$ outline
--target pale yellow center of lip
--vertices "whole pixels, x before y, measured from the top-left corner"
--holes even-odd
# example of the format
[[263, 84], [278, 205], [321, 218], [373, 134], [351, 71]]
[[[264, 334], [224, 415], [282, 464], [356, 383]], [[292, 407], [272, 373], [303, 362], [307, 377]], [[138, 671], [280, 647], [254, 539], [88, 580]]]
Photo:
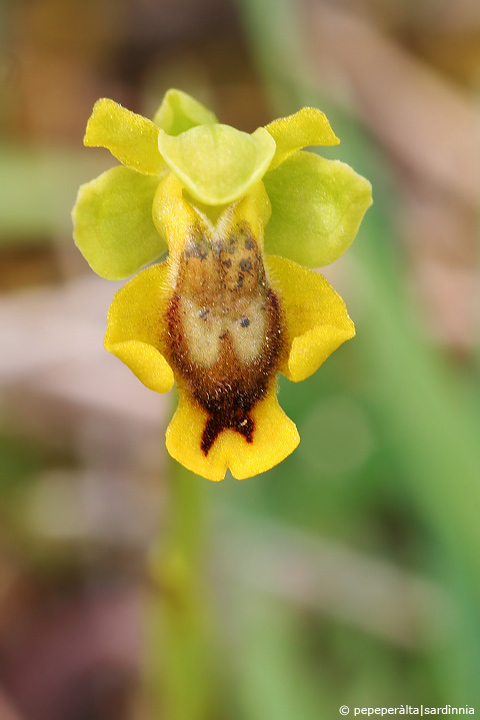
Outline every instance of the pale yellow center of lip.
[[268, 320], [266, 307], [267, 287], [261, 250], [247, 222], [241, 222], [233, 227], [218, 227], [212, 230], [200, 224], [191, 228], [191, 235], [179, 260], [177, 289], [180, 315], [185, 341], [191, 361], [205, 368], [211, 368], [220, 357], [227, 363], [233, 351], [238, 362], [243, 366], [253, 362], [261, 355], [266, 335]]
[[180, 311], [183, 323], [183, 328], [191, 359], [200, 366], [207, 368], [213, 366], [220, 356], [222, 339], [229, 335], [232, 342], [236, 357], [241, 364], [247, 364], [253, 362], [261, 353], [264, 341], [266, 320], [263, 293], [259, 293], [245, 302], [237, 302], [231, 306], [213, 304], [209, 306], [199, 304], [192, 299], [180, 298]]

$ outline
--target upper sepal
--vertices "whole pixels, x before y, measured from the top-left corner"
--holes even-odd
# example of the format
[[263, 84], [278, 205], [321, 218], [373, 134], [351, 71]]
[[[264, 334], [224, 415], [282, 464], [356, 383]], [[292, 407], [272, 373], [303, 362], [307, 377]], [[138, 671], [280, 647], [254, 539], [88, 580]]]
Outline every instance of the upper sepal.
[[210, 124], [216, 124], [218, 121], [214, 113], [206, 108], [205, 106], [183, 91], [175, 89], [170, 89], [166, 93], [162, 102], [155, 114], [153, 121], [157, 126], [169, 135], [176, 136], [179, 134], [199, 125]]
[[220, 124], [209, 124], [195, 127], [174, 137], [160, 130], [158, 140], [159, 149], [166, 162], [185, 188], [193, 198], [207, 205], [223, 205], [233, 202], [247, 193], [263, 176], [267, 170], [275, 152], [275, 142], [269, 133], [263, 128], [259, 128], [250, 135], [229, 126]]

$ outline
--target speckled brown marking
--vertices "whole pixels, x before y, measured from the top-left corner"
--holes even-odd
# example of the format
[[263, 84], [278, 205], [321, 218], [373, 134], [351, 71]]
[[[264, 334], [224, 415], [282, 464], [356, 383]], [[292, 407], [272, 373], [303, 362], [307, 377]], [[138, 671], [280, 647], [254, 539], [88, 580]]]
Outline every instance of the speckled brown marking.
[[241, 222], [224, 241], [213, 241], [200, 234], [198, 229], [194, 228], [179, 263], [177, 282], [167, 315], [168, 325], [168, 357], [176, 372], [179, 386], [185, 388], [198, 404], [208, 415], [201, 441], [201, 449], [206, 456], [221, 432], [229, 428], [242, 435], [250, 444], [253, 440], [255, 427], [251, 412], [255, 406], [267, 394], [285, 352], [284, 327], [278, 298], [268, 284], [260, 250], [247, 224]]

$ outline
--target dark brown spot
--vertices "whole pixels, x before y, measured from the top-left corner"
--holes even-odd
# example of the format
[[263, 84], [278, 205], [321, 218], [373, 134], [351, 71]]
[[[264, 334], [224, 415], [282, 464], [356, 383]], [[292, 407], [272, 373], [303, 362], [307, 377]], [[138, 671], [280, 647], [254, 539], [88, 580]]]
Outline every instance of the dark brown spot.
[[220, 433], [225, 429], [230, 429], [234, 430], [243, 436], [248, 443], [252, 443], [255, 424], [250, 415], [240, 416], [231, 418], [228, 428], [220, 424], [216, 416], [210, 416], [207, 420], [202, 436], [201, 445], [202, 451], [206, 457], [209, 451]]
[[237, 237], [233, 235], [232, 234], [229, 238], [226, 249], [229, 254], [233, 254], [237, 251], [237, 247], [238, 241]]
[[191, 258], [197, 258], [203, 261], [207, 258], [210, 251], [209, 243], [203, 238], [195, 240], [187, 245], [187, 247], [185, 250], [185, 257], [187, 261]]
[[248, 273], [251, 271], [252, 267], [252, 263], [250, 259], [242, 259], [239, 264], [240, 269], [244, 272]]
[[248, 327], [250, 324], [250, 320], [247, 318], [242, 318], [240, 322], [241, 327]]

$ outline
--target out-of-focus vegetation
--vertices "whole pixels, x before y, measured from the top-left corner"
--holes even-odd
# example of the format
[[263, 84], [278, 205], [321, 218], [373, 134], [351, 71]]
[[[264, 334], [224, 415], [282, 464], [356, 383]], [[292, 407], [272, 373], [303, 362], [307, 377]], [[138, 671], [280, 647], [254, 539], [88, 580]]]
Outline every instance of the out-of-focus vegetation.
[[[323, 153], [346, 161], [372, 181], [375, 198], [352, 249], [324, 273], [345, 299], [357, 327], [357, 337], [335, 353], [315, 376], [301, 384], [281, 383], [281, 405], [298, 425], [302, 441], [297, 451], [269, 474], [239, 483], [229, 478], [218, 485], [192, 477], [181, 482], [203, 483], [207, 518], [200, 545], [209, 633], [206, 641], [213, 679], [196, 717], [207, 719], [277, 720], [337, 718], [339, 706], [470, 706], [480, 713], [480, 477], [478, 345], [478, 239], [480, 152], [477, 98], [480, 73], [480, 11], [477, 3], [460, 0], [456, 3], [293, 0], [189, 0], [156, 2], [32, 0], [0, 4], [1, 57], [0, 62], [0, 384], [0, 717], [4, 720], [156, 720], [163, 690], [154, 704], [142, 681], [143, 647], [149, 598], [168, 589], [149, 575], [146, 557], [155, 536], [160, 546], [169, 524], [168, 473], [162, 435], [170, 410], [169, 399], [151, 394], [101, 349], [106, 309], [117, 284], [95, 279], [73, 246], [68, 221], [78, 185], [112, 164], [107, 155], [80, 147], [85, 123], [96, 97], [108, 96], [143, 114], [152, 114], [167, 87], [179, 86], [214, 108], [219, 119], [248, 131], [310, 103], [325, 110], [342, 144]], [[154, 635], [160, 661], [168, 640]]]

